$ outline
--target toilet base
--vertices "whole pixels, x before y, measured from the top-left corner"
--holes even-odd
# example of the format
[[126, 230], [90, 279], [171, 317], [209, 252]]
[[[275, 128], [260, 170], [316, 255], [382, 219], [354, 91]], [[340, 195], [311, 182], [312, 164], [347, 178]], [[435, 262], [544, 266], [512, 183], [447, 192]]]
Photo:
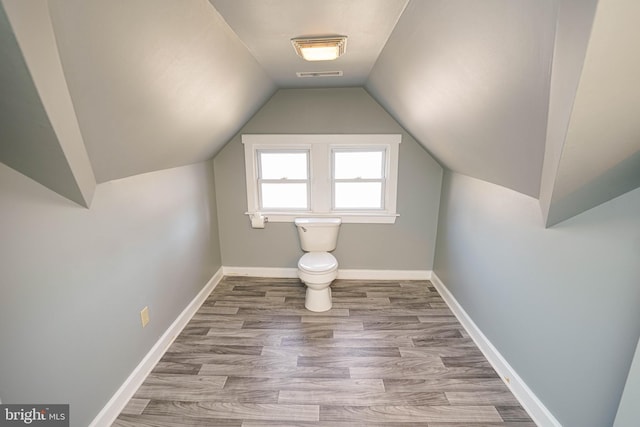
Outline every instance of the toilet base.
[[322, 312], [330, 310], [332, 307], [331, 289], [328, 285], [326, 288], [318, 290], [307, 287], [305, 301], [305, 308], [311, 311], [316, 312]]

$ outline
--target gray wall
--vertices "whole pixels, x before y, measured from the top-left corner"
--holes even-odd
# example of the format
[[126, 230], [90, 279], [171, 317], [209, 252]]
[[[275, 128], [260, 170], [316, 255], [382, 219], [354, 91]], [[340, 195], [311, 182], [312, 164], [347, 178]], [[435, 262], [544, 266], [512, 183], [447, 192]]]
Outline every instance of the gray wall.
[[640, 285], [640, 190], [635, 190], [581, 214], [552, 228], [545, 229], [537, 200], [498, 186], [461, 175], [447, 172], [444, 177], [434, 270], [482, 331], [564, 427], [600, 427], [612, 425], [640, 332]]
[[[91, 209], [82, 208], [0, 163], [0, 398], [3, 403], [70, 403], [72, 426], [86, 426], [95, 417], [161, 335], [221, 266], [216, 229], [213, 173], [211, 163], [207, 162], [138, 176], [97, 185]], [[141, 327], [139, 313], [144, 306], [149, 306], [151, 320], [145, 329]]]
[[338, 247], [334, 253], [342, 268], [353, 269], [432, 270], [434, 252], [442, 169], [416, 141], [408, 134], [361, 88], [340, 89], [291, 89], [278, 91], [214, 159], [215, 181], [219, 184], [217, 193], [218, 215], [223, 262], [224, 266], [295, 268], [302, 253], [294, 225], [290, 223], [268, 223], [265, 229], [252, 229], [245, 214], [247, 207], [244, 156], [241, 134], [246, 133], [401, 133], [397, 211], [400, 215], [395, 224], [345, 224], [341, 226]]
[[640, 401], [640, 341], [639, 341], [628, 377], [615, 420], [614, 427], [633, 427], [640, 424], [640, 407], [638, 404]]

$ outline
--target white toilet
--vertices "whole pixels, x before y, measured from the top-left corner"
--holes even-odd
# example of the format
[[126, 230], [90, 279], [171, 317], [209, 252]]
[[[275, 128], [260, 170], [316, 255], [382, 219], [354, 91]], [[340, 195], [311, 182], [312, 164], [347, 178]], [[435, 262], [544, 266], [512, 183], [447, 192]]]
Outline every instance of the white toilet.
[[339, 229], [341, 222], [341, 218], [296, 218], [295, 222], [298, 232], [302, 249], [307, 253], [302, 256], [298, 263], [298, 274], [300, 279], [307, 286], [305, 302], [305, 306], [309, 311], [322, 312], [332, 308], [330, 283], [337, 277], [338, 263], [335, 257], [330, 252], [336, 248]]

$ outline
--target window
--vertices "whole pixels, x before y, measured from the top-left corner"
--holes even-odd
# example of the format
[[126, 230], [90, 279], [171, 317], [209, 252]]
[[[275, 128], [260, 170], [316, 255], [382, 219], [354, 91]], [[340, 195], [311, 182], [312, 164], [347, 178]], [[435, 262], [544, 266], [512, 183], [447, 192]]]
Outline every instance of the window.
[[378, 148], [371, 149], [334, 149], [332, 153], [333, 169], [332, 183], [333, 187], [333, 204], [334, 210], [352, 209], [359, 210], [379, 210], [384, 208], [384, 196], [385, 170], [384, 166], [385, 150]]
[[245, 147], [245, 165], [246, 169], [248, 214], [260, 213], [268, 217], [270, 222], [288, 222], [302, 216], [340, 216], [344, 222], [360, 222], [393, 223], [396, 217], [396, 199], [398, 156], [398, 146], [401, 141], [401, 135], [359, 135], [243, 135], [242, 140]]
[[259, 201], [260, 210], [308, 210], [310, 205], [309, 200], [309, 150], [293, 150], [289, 151], [275, 150], [258, 150], [258, 179]]

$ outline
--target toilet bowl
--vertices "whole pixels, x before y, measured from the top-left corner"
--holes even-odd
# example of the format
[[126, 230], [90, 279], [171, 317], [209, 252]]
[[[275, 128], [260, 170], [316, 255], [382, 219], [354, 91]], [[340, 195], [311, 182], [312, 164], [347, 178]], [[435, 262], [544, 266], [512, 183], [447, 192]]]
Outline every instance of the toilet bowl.
[[330, 285], [337, 276], [338, 263], [335, 257], [327, 252], [310, 252], [302, 256], [298, 263], [298, 274], [301, 280], [307, 287], [305, 299], [305, 306], [308, 310], [316, 312], [328, 311], [332, 306], [332, 302]]
[[320, 312], [330, 310], [332, 306], [331, 292], [330, 285], [337, 276], [338, 262], [334, 256], [328, 252], [336, 249], [338, 233], [341, 222], [340, 218], [299, 218], [294, 221], [299, 234], [302, 249], [307, 252], [298, 260], [298, 273], [300, 280], [307, 286], [305, 301], [305, 306], [309, 311]]

